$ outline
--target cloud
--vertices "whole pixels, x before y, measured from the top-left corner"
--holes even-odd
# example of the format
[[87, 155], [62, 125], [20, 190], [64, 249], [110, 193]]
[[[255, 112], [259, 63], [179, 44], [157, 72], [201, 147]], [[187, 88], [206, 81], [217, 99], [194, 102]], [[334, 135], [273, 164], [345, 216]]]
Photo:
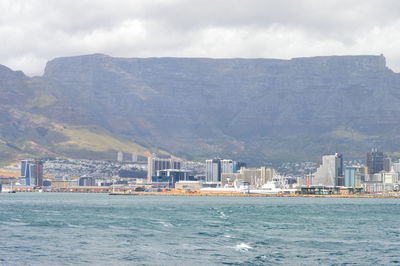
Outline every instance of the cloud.
[[0, 0], [0, 63], [15, 69], [20, 69], [30, 75], [41, 75], [46, 62], [56, 57], [94, 53], [105, 53], [112, 56], [131, 57], [169, 56], [200, 57], [245, 57], [288, 58], [305, 56], [355, 54], [385, 54], [389, 66], [396, 71], [400, 70], [400, 19], [397, 14], [400, 7], [400, 1], [392, 0], [383, 1], [377, 0], [352, 1], [338, 0], [321, 1], [317, 0], [305, 0], [299, 1], [279, 0], [215, 0], [211, 1], [157, 0], [150, 1], [142, 0], [130, 1], [92, 0], [71, 1], [63, 0]]

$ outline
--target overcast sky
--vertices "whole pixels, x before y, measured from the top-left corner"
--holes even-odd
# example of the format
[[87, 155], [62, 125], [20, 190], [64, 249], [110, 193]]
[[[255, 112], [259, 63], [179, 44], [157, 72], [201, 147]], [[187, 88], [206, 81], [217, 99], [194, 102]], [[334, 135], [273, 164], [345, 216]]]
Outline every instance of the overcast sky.
[[0, 0], [0, 63], [16, 70], [22, 70], [29, 75], [41, 75], [47, 61], [56, 57], [97, 53], [104, 53], [112, 56], [127, 57], [157, 57], [166, 56], [189, 57], [211, 57], [278, 58], [287, 59], [295, 57], [326, 55], [371, 54], [377, 55], [383, 53], [386, 57], [389, 67], [400, 73], [400, 0], [394, 0], [272, 0], [137, 0]]

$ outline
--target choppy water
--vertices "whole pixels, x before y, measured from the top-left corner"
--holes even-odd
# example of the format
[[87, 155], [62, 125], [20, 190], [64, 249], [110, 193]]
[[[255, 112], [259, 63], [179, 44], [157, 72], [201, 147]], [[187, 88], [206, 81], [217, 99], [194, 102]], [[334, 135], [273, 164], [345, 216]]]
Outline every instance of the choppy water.
[[10, 194], [0, 194], [0, 265], [75, 265], [79, 264], [102, 265], [211, 265], [220, 264], [243, 265], [317, 265], [358, 264], [362, 265], [379, 264], [400, 264], [400, 200], [390, 199], [268, 198], [196, 197], [119, 196], [101, 194], [22, 193]]

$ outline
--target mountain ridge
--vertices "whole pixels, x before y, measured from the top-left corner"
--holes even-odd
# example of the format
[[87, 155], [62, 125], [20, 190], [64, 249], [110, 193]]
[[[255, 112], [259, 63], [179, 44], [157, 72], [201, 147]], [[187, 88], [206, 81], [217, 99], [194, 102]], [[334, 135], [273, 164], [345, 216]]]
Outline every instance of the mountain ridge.
[[[110, 134], [139, 144], [150, 152], [159, 149], [188, 159], [203, 159], [209, 157], [222, 156], [262, 163], [275, 160], [313, 160], [322, 153], [337, 151], [347, 152], [350, 157], [359, 157], [373, 146], [388, 149], [400, 148], [396, 145], [399, 128], [395, 114], [400, 110], [400, 75], [387, 68], [384, 56], [320, 56], [308, 58], [276, 59], [177, 58], [173, 57], [133, 58], [112, 57], [102, 54], [56, 58], [47, 63], [43, 76], [32, 78], [20, 82], [36, 93], [36, 107], [25, 109], [57, 123], [75, 127], [94, 126], [103, 129]], [[2, 80], [0, 67], [0, 91], [6, 87]]]

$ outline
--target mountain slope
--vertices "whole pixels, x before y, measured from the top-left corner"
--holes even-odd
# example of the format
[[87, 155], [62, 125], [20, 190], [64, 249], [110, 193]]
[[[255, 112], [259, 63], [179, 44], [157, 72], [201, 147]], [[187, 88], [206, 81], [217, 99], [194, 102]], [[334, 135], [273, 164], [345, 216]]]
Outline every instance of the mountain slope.
[[60, 123], [47, 114], [53, 106], [65, 105], [47, 89], [47, 84], [40, 79], [27, 77], [21, 72], [16, 72], [0, 65], [0, 161], [10, 160], [25, 157], [65, 156], [79, 158], [108, 159], [116, 157], [116, 151], [133, 152], [144, 154], [149, 154], [147, 149], [127, 139], [116, 134], [112, 134], [103, 128], [92, 125], [73, 126], [67, 123]]
[[[27, 100], [25, 110], [47, 119], [53, 123], [79, 128], [95, 128], [112, 136], [132, 142], [148, 149], [158, 148], [182, 157], [199, 159], [216, 156], [221, 156], [261, 163], [265, 161], [315, 159], [324, 153], [337, 151], [346, 153], [347, 157], [360, 157], [373, 146], [389, 151], [400, 150], [398, 114], [400, 110], [400, 76], [387, 68], [384, 56], [338, 56], [302, 58], [287, 60], [263, 59], [155, 58], [115, 58], [100, 54], [91, 55], [53, 59], [47, 65], [43, 77], [31, 79], [23, 76], [20, 82], [29, 88], [29, 93], [35, 93], [34, 100]], [[67, 141], [54, 139], [54, 148]], [[63, 138], [71, 138], [67, 134], [55, 131]], [[24, 93], [17, 90], [12, 93]], [[51, 148], [57, 154], [58, 149]]]

